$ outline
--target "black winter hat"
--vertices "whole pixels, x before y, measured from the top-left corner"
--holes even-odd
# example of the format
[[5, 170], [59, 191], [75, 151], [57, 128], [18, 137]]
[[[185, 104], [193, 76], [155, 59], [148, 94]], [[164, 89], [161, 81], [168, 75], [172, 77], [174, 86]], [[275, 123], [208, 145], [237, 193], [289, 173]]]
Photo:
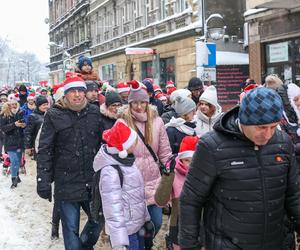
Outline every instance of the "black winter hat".
[[87, 91], [99, 90], [97, 89], [99, 89], [99, 85], [98, 81], [97, 81], [87, 80], [89, 81], [85, 81], [87, 87]]
[[105, 99], [105, 103], [106, 107], [108, 107], [113, 104], [116, 103], [122, 103], [122, 101], [118, 93], [114, 91], [108, 91], [107, 93], [106, 91]]
[[20, 85], [18, 89], [20, 93], [22, 91], [27, 92], [27, 90], [26, 86], [22, 84], [23, 85]]
[[199, 89], [203, 89], [203, 84], [201, 80], [197, 77], [193, 77], [189, 80], [187, 89], [191, 91], [194, 90]]
[[48, 98], [47, 100], [46, 96], [42, 95], [40, 95], [36, 97], [35, 102], [37, 107], [38, 107], [45, 103], [48, 103]]

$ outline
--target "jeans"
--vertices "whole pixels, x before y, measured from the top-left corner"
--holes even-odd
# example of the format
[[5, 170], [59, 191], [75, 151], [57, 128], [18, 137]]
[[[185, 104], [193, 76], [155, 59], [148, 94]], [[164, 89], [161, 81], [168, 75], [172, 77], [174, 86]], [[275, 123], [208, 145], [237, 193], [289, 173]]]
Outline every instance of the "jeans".
[[[162, 208], [159, 207], [155, 205], [150, 205], [148, 206], [147, 207], [148, 211], [150, 215], [152, 223], [154, 224], [155, 230], [155, 235], [158, 233], [161, 227], [162, 223], [162, 219], [163, 215], [162, 212]], [[151, 249], [151, 248], [153, 245], [153, 239], [146, 239], [145, 237], [145, 249]]]
[[88, 220], [79, 237], [80, 210], [81, 206], [89, 218], [91, 218], [89, 206], [89, 201], [79, 202], [59, 201], [63, 235], [64, 241], [64, 245], [66, 250], [93, 250], [93, 247], [96, 243], [99, 237], [100, 233], [100, 226], [96, 223], [89, 219]]
[[17, 150], [7, 152], [9, 156], [11, 162], [10, 169], [11, 173], [11, 177], [17, 177], [18, 175], [19, 170], [21, 163], [22, 154], [22, 150], [21, 149], [17, 149]]
[[143, 235], [140, 235], [139, 232], [131, 235], [129, 235], [129, 250], [144, 250], [144, 239]]

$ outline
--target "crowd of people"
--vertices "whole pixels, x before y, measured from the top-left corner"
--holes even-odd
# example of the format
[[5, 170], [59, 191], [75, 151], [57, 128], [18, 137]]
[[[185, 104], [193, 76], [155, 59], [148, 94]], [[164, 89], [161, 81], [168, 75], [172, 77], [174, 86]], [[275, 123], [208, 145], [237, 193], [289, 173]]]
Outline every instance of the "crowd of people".
[[[0, 123], [1, 130], [0, 141], [2, 157], [7, 154], [10, 160], [11, 188], [17, 188], [21, 181], [19, 172], [25, 154], [37, 161], [37, 193], [41, 198], [54, 201], [52, 218], [51, 239], [59, 238], [59, 225], [61, 221], [65, 249], [78, 250], [84, 249], [89, 250], [97, 243], [100, 233], [108, 235], [113, 250], [131, 250], [152, 249], [154, 240], [162, 225], [164, 211], [169, 207], [169, 229], [166, 235], [166, 249], [201, 250], [295, 249], [295, 232], [300, 233], [300, 183], [298, 176], [297, 154], [300, 148], [300, 87], [294, 84], [284, 85], [277, 75], [267, 76], [264, 86], [250, 80], [242, 87], [239, 105], [224, 113], [218, 102], [216, 86], [205, 86], [198, 77], [191, 78], [185, 89], [177, 89], [174, 82], [169, 81], [163, 90], [149, 78], [139, 81], [120, 82], [113, 87], [106, 83], [102, 83], [93, 68], [90, 58], [80, 57], [77, 72], [68, 72], [63, 83], [54, 86], [50, 89], [40, 88], [35, 91], [23, 85], [14, 90], [3, 89], [0, 95], [1, 104]], [[100, 215], [103, 221], [95, 220], [91, 203], [100, 202]], [[79, 229], [81, 207], [87, 215], [87, 221], [81, 233]], [[96, 187], [99, 191], [97, 198], [93, 191]]]

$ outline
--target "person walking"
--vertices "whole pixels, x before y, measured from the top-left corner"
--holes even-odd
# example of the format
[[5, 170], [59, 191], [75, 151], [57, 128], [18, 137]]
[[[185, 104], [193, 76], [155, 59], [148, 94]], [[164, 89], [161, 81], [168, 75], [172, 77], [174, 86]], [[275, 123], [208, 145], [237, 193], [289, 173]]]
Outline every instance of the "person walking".
[[217, 94], [217, 90], [214, 86], [210, 86], [206, 88], [206, 89], [200, 97], [199, 100], [198, 109], [196, 115], [196, 132], [199, 137], [200, 137], [204, 134], [212, 130], [214, 125], [218, 119], [219, 119], [222, 114], [222, 109], [218, 102]]
[[8, 154], [10, 159], [11, 164], [10, 169], [12, 182], [11, 187], [12, 189], [17, 187], [21, 180], [19, 176], [19, 171], [21, 164], [22, 153], [24, 149], [24, 139], [23, 130], [26, 126], [26, 125], [21, 112], [20, 111], [20, 106], [14, 94], [10, 94], [8, 97], [8, 102], [2, 105], [2, 109], [0, 115], [0, 122], [1, 130], [5, 133], [4, 148]]
[[145, 200], [144, 183], [143, 178], [139, 170], [135, 164], [135, 158], [133, 153], [137, 140], [137, 133], [123, 122], [118, 120], [111, 129], [105, 130], [102, 137], [106, 144], [103, 144], [95, 158], [94, 163], [94, 168], [95, 172], [100, 171], [100, 182], [98, 183], [100, 191], [107, 234], [110, 236], [111, 245], [113, 250], [140, 250], [144, 249], [144, 238], [143, 227], [146, 222], [150, 220], [150, 216], [147, 210]]
[[[254, 89], [247, 93], [243, 99], [240, 107], [236, 107], [224, 114], [214, 126], [214, 130], [203, 135], [197, 146], [180, 198], [179, 241], [181, 249], [198, 249], [204, 245], [207, 250], [226, 249], [236, 250], [240, 249], [247, 250], [282, 250], [286, 236], [285, 218], [291, 218], [295, 223], [296, 232], [300, 234], [300, 192], [298, 168], [295, 162], [294, 147], [287, 134], [277, 129], [283, 114], [283, 105], [280, 96], [273, 90], [264, 87]], [[201, 218], [203, 218], [205, 234], [205, 243], [203, 236], [199, 235]], [[294, 232], [290, 232], [292, 241]]]
[[[162, 120], [158, 115], [156, 110], [153, 106], [149, 105], [149, 96], [145, 87], [143, 88], [142, 84], [134, 80], [128, 83], [131, 87], [128, 99], [129, 104], [121, 113], [121, 117], [131, 129], [135, 130], [139, 134], [137, 145], [133, 151], [133, 153], [136, 158], [135, 163], [142, 174], [145, 185], [145, 198], [148, 210], [155, 228], [156, 235], [158, 233], [162, 224], [162, 209], [155, 204], [154, 197], [155, 191], [159, 183], [161, 177], [160, 174], [160, 168], [157, 159], [159, 159], [162, 164], [166, 164], [171, 155], [171, 150], [167, 134]], [[151, 249], [153, 245], [153, 238], [145, 239], [145, 249]], [[153, 154], [155, 154], [157, 158], [155, 161]], [[150, 147], [153, 153], [149, 152]]]
[[[100, 116], [99, 108], [95, 105], [89, 104], [86, 99], [85, 95], [86, 87], [84, 80], [77, 75], [73, 74], [68, 76], [64, 82], [64, 97], [58, 100], [54, 107], [48, 110], [45, 116], [40, 136], [37, 160], [37, 192], [40, 197], [51, 201], [52, 197], [51, 183], [54, 182], [54, 198], [58, 203], [60, 211], [65, 249], [79, 250], [80, 249], [92, 249], [98, 239], [100, 232], [100, 226], [92, 220], [89, 204], [91, 199], [91, 194], [92, 178], [94, 173], [93, 166], [93, 160], [100, 146], [100, 141], [99, 134], [100, 126], [99, 122]], [[79, 233], [80, 211], [81, 207], [88, 216], [88, 220], [81, 233]]]
[[170, 122], [165, 125], [172, 150], [173, 155], [179, 153], [179, 149], [182, 139], [186, 136], [192, 136], [196, 135], [196, 124], [194, 118], [196, 111], [196, 105], [194, 101], [190, 98], [183, 98], [179, 96], [175, 99], [174, 109], [179, 118], [173, 117]]

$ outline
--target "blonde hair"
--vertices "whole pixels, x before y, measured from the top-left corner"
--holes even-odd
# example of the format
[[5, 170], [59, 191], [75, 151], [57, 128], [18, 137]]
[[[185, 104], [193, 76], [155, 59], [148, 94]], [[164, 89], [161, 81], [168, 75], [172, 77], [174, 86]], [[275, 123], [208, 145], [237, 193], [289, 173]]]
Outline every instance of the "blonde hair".
[[2, 116], [7, 117], [13, 116], [13, 114], [10, 107], [9, 103], [4, 103], [1, 110], [0, 115], [4, 115]]
[[[148, 145], [151, 145], [153, 141], [153, 121], [156, 116], [156, 112], [155, 111], [151, 106], [152, 105], [147, 104], [146, 112], [147, 114], [147, 120], [145, 123], [145, 129], [144, 133], [145, 141]], [[121, 114], [121, 118], [126, 122], [128, 126], [136, 131], [137, 131], [137, 127], [135, 124], [135, 122], [131, 112], [131, 108], [129, 103], [128, 109], [124, 112]], [[144, 132], [142, 131], [141, 131], [142, 133]]]

